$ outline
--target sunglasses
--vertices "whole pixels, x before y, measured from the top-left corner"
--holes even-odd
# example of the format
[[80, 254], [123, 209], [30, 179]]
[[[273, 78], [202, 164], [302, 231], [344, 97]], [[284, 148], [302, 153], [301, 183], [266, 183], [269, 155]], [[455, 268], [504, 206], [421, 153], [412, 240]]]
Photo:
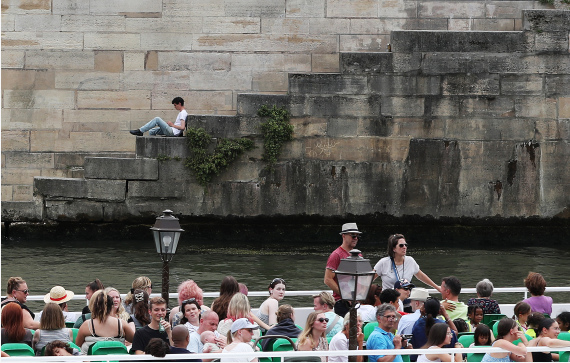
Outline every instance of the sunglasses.
[[403, 248], [403, 247], [407, 247], [409, 245], [406, 243], [402, 243], [398, 244], [398, 247]]
[[153, 285], [152, 284], [149, 286], [144, 287], [144, 289], [148, 288], [153, 289]]
[[30, 290], [28, 289], [24, 289], [26, 290], [17, 290], [15, 291], [23, 292], [25, 294], [29, 294], [30, 292]]
[[328, 324], [329, 320], [328, 318], [320, 318], [316, 320], [320, 321], [318, 322], [324, 323], [322, 322], [327, 322]]
[[276, 282], [280, 282], [284, 284], [285, 284], [285, 280], [281, 278], [276, 278], [272, 280], [271, 284], [275, 283]]
[[191, 299], [187, 299], [183, 301], [182, 300], [182, 304], [192, 303], [198, 301], [194, 298], [189, 298]]

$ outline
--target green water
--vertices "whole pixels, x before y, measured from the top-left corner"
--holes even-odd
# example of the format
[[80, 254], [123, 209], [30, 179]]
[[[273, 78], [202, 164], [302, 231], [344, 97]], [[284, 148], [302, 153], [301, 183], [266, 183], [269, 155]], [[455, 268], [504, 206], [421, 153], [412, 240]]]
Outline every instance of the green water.
[[[160, 278], [162, 262], [154, 249], [152, 240], [139, 241], [103, 242], [65, 242], [55, 246], [53, 242], [2, 242], [1, 261], [2, 270], [1, 279], [4, 290], [9, 276], [20, 276], [26, 280], [32, 295], [46, 294], [55, 285], [60, 285], [79, 294], [83, 294], [85, 285], [97, 277], [107, 286], [113, 286], [123, 293], [127, 293], [133, 279], [141, 275], [150, 276], [154, 286], [153, 293], [161, 293]], [[272, 279], [278, 277], [285, 279], [289, 290], [312, 290], [329, 289], [322, 283], [327, 257], [339, 244], [297, 247], [288, 250], [282, 245], [251, 249], [237, 244], [220, 248], [204, 241], [180, 246], [178, 252], [170, 264], [171, 284], [170, 292], [176, 292], [177, 284], [191, 277], [206, 292], [217, 292], [224, 276], [233, 275], [237, 280], [246, 284], [251, 292], [265, 290]], [[570, 249], [561, 247], [533, 247], [486, 250], [443, 247], [415, 247], [411, 243], [408, 254], [414, 257], [422, 270], [438, 284], [443, 276], [456, 275], [465, 287], [474, 288], [476, 283], [484, 278], [488, 278], [498, 287], [522, 287], [524, 278], [530, 270], [542, 273], [550, 286], [570, 286]], [[372, 266], [384, 255], [384, 247], [374, 246], [371, 242], [359, 245], [365, 258], [369, 258]], [[284, 301], [295, 306], [311, 306], [313, 301], [310, 297], [286, 297]], [[496, 294], [495, 298], [504, 303], [514, 303], [522, 298], [522, 294]], [[552, 293], [555, 302], [570, 302], [570, 293]], [[41, 310], [43, 303], [30, 301], [29, 306], [34, 310]], [[84, 302], [76, 301], [71, 304], [71, 310], [80, 310]], [[257, 308], [263, 299], [251, 297], [251, 305]], [[414, 278], [419, 287], [423, 284]], [[472, 295], [462, 295], [466, 300]], [[213, 300], [206, 298], [206, 304]]]

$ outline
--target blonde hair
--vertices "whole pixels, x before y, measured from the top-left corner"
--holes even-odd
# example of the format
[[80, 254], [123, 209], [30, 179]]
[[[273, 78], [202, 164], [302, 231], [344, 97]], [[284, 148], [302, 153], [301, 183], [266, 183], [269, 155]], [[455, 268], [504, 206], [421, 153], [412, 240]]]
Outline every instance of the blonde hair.
[[127, 295], [124, 301], [125, 304], [130, 305], [131, 305], [134, 298], [133, 295], [134, 290], [135, 290], [139, 289], [144, 290], [147, 288], [152, 286], [152, 282], [151, 281], [148, 277], [144, 276], [140, 276], [133, 281], [131, 290]]
[[45, 306], [42, 312], [40, 320], [40, 329], [45, 330], [56, 330], [65, 328], [65, 319], [62, 311], [58, 304], [49, 302]]
[[107, 294], [105, 290], [97, 290], [92, 296], [89, 302], [89, 307], [91, 311], [92, 317], [94, 319], [98, 319], [102, 322], [105, 322], [108, 316], [110, 316], [111, 311], [112, 307], [112, 298], [109, 302], [110, 297]]
[[[311, 312], [307, 318], [304, 330], [302, 332], [299, 336], [297, 343], [298, 346], [305, 344], [306, 340], [310, 341], [313, 348], [319, 343], [313, 340], [313, 336], [312, 332], [314, 323], [317, 319], [318, 315], [325, 313], [319, 312], [313, 311], [315, 312]], [[326, 331], [323, 331], [322, 336], [326, 338]]]
[[227, 317], [234, 321], [240, 318], [248, 318], [248, 321], [250, 316], [251, 308], [247, 296], [243, 294], [238, 292], [231, 299], [228, 305]]
[[104, 289], [106, 293], [109, 294], [109, 292], [114, 291], [118, 293], [121, 300], [121, 301], [118, 308], [116, 313], [117, 317], [126, 321], [128, 321], [130, 316], [126, 311], [121, 298], [120, 297], [120, 293], [116, 288], [112, 287], [108, 287]]

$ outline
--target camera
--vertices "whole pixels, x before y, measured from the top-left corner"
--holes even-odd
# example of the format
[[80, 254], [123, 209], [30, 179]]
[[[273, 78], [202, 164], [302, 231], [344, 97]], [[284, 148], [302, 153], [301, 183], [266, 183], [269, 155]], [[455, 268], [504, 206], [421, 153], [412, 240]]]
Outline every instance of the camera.
[[408, 340], [410, 340], [411, 339], [413, 335], [411, 334], [401, 334], [402, 342], [402, 348], [405, 349], [407, 348], [408, 344]]

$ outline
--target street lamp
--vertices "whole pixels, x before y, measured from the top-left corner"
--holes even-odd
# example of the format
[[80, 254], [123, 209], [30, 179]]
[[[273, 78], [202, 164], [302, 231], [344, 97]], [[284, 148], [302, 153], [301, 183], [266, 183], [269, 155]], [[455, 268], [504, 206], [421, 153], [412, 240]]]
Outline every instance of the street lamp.
[[173, 216], [171, 210], [165, 210], [162, 215], [156, 218], [156, 221], [154, 226], [150, 228], [152, 230], [157, 252], [159, 253], [163, 262], [162, 271], [162, 297], [166, 302], [168, 308], [169, 294], [169, 263], [172, 259], [176, 251], [181, 234], [184, 230], [180, 228], [179, 220]]
[[[349, 252], [351, 256], [341, 260], [337, 270], [335, 272], [340, 290], [341, 298], [350, 302], [349, 341], [349, 350], [357, 350], [358, 346], [357, 339], [357, 311], [356, 302], [359, 300], [365, 300], [367, 296], [370, 287], [374, 278], [375, 272], [372, 268], [368, 259], [361, 258], [359, 250], [354, 249]], [[356, 362], [356, 356], [350, 356], [349, 361]]]

